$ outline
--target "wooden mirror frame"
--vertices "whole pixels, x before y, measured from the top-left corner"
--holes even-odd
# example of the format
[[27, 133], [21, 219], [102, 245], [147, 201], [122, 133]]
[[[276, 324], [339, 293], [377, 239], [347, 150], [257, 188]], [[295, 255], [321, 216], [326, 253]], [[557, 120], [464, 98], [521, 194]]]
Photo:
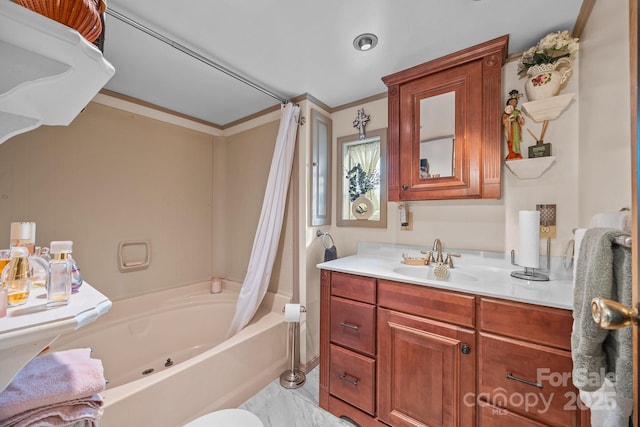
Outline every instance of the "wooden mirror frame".
[[346, 207], [344, 199], [346, 196], [343, 187], [345, 180], [345, 167], [344, 162], [346, 144], [357, 144], [360, 140], [358, 134], [345, 136], [338, 138], [337, 180], [336, 187], [336, 224], [340, 227], [366, 227], [387, 228], [387, 183], [386, 178], [387, 174], [385, 168], [387, 163], [386, 159], [388, 155], [387, 138], [387, 128], [379, 129], [368, 131], [365, 141], [375, 138], [379, 138], [380, 150], [380, 180], [379, 184], [380, 189], [379, 210], [379, 215], [377, 219], [352, 219], [343, 217], [343, 209]]
[[[502, 141], [501, 122], [501, 69], [507, 57], [508, 34], [489, 41], [382, 78], [388, 89], [388, 201], [396, 201], [482, 198], [499, 199], [501, 194]], [[417, 172], [419, 161], [419, 143], [419, 106], [420, 99], [453, 90], [456, 90], [456, 161], [460, 164], [453, 177], [420, 180]]]

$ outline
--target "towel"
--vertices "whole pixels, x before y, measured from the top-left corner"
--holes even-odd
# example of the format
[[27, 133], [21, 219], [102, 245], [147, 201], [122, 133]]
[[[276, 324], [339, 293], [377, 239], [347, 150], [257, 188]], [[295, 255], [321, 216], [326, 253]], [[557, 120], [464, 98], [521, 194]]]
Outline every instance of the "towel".
[[102, 414], [102, 398], [97, 394], [86, 398], [59, 403], [33, 409], [17, 414], [10, 418], [0, 421], [0, 426], [5, 427], [19, 427], [50, 426], [97, 427]]
[[337, 259], [338, 257], [337, 253], [337, 249], [335, 245], [334, 245], [329, 248], [326, 248], [325, 251], [324, 256], [324, 260], [325, 262]]
[[5, 422], [21, 414], [29, 415], [43, 408], [50, 408], [56, 405], [64, 406], [80, 402], [81, 405], [90, 405], [101, 406], [101, 401], [93, 396], [103, 391], [106, 384], [103, 373], [103, 367], [100, 360], [90, 358], [90, 349], [84, 348], [57, 352], [34, 358], [21, 370], [7, 387], [0, 394], [0, 427], [10, 426]]
[[612, 379], [619, 394], [624, 398], [632, 399], [632, 329], [628, 328], [609, 331], [598, 327], [591, 317], [591, 300], [599, 296], [617, 301], [627, 306], [631, 306], [631, 253], [630, 249], [613, 243], [616, 237], [627, 234], [622, 231], [609, 228], [591, 228], [586, 231], [582, 241], [577, 262], [574, 293], [574, 325], [571, 338], [573, 365], [573, 383], [581, 391], [597, 391], [604, 383], [605, 375]]
[[622, 210], [617, 212], [601, 213], [594, 215], [591, 219], [589, 228], [612, 228], [623, 231], [628, 234], [631, 234], [632, 226], [632, 222], [631, 215], [629, 210]]

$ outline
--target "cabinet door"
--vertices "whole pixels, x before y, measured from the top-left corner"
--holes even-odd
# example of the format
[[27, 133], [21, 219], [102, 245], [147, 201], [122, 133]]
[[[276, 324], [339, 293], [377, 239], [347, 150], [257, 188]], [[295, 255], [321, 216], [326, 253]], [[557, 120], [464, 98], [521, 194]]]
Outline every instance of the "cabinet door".
[[[379, 419], [393, 426], [475, 426], [475, 407], [474, 403], [475, 377], [475, 332], [455, 326], [385, 309], [378, 309], [378, 415]], [[465, 405], [465, 396], [469, 403]]]

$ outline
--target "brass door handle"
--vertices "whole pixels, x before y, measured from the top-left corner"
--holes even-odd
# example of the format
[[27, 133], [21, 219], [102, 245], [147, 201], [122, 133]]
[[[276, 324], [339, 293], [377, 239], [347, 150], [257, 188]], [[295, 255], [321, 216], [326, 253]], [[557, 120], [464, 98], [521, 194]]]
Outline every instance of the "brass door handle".
[[593, 298], [591, 305], [592, 311], [592, 316], [596, 324], [603, 329], [618, 329], [633, 325], [638, 323], [639, 318], [637, 309], [627, 307], [615, 301], [609, 300], [601, 297]]

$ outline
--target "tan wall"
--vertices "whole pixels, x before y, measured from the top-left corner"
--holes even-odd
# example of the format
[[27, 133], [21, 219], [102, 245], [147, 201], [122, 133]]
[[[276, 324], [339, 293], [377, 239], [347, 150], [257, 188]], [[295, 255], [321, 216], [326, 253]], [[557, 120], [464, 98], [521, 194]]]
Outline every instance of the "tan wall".
[[[75, 257], [87, 281], [113, 299], [117, 299], [207, 279], [211, 275], [212, 231], [212, 144], [214, 137], [98, 104], [91, 103], [69, 127], [43, 127], [12, 138], [0, 146], [0, 242], [8, 246], [10, 221], [30, 220], [37, 222], [37, 245], [48, 246], [51, 240], [73, 240]], [[148, 270], [120, 274], [116, 262], [116, 249], [119, 241], [147, 239], [151, 244], [151, 264]]]
[[596, 213], [631, 206], [630, 98], [629, 55], [629, 15], [628, 2], [624, 0], [606, 1], [600, 0], [595, 3], [593, 11], [585, 29], [581, 48], [587, 53], [581, 56], [580, 73], [580, 158], [580, 226], [587, 226], [591, 217]]
[[[214, 243], [218, 252], [224, 252], [226, 259], [224, 266], [219, 266], [223, 276], [242, 283], [246, 272], [261, 211], [274, 148], [278, 131], [279, 121], [274, 121], [233, 135], [225, 138], [226, 162], [226, 181], [222, 190], [217, 180], [214, 186], [215, 191], [226, 191], [226, 198], [214, 198], [214, 204], [223, 203], [224, 207], [220, 221], [225, 234], [224, 247], [220, 247], [219, 242]], [[276, 291], [292, 296], [292, 268], [293, 235], [294, 229], [291, 201], [293, 197], [297, 198], [290, 189], [283, 227], [283, 232], [269, 287], [270, 291]], [[214, 259], [214, 265], [218, 265]]]
[[[37, 245], [48, 246], [51, 240], [73, 240], [75, 257], [87, 281], [114, 300], [204, 280], [216, 275], [240, 282], [244, 279], [260, 214], [279, 122], [271, 120], [253, 127], [243, 126], [230, 136], [214, 136], [93, 102], [67, 127], [42, 127], [11, 139], [0, 146], [0, 225], [0, 246], [8, 246], [10, 222], [28, 220], [37, 222]], [[295, 194], [290, 191], [279, 250], [269, 289], [290, 296], [293, 292], [294, 215], [291, 211]], [[151, 267], [144, 271], [121, 273], [116, 264], [118, 242], [127, 240], [149, 240], [151, 244]]]

